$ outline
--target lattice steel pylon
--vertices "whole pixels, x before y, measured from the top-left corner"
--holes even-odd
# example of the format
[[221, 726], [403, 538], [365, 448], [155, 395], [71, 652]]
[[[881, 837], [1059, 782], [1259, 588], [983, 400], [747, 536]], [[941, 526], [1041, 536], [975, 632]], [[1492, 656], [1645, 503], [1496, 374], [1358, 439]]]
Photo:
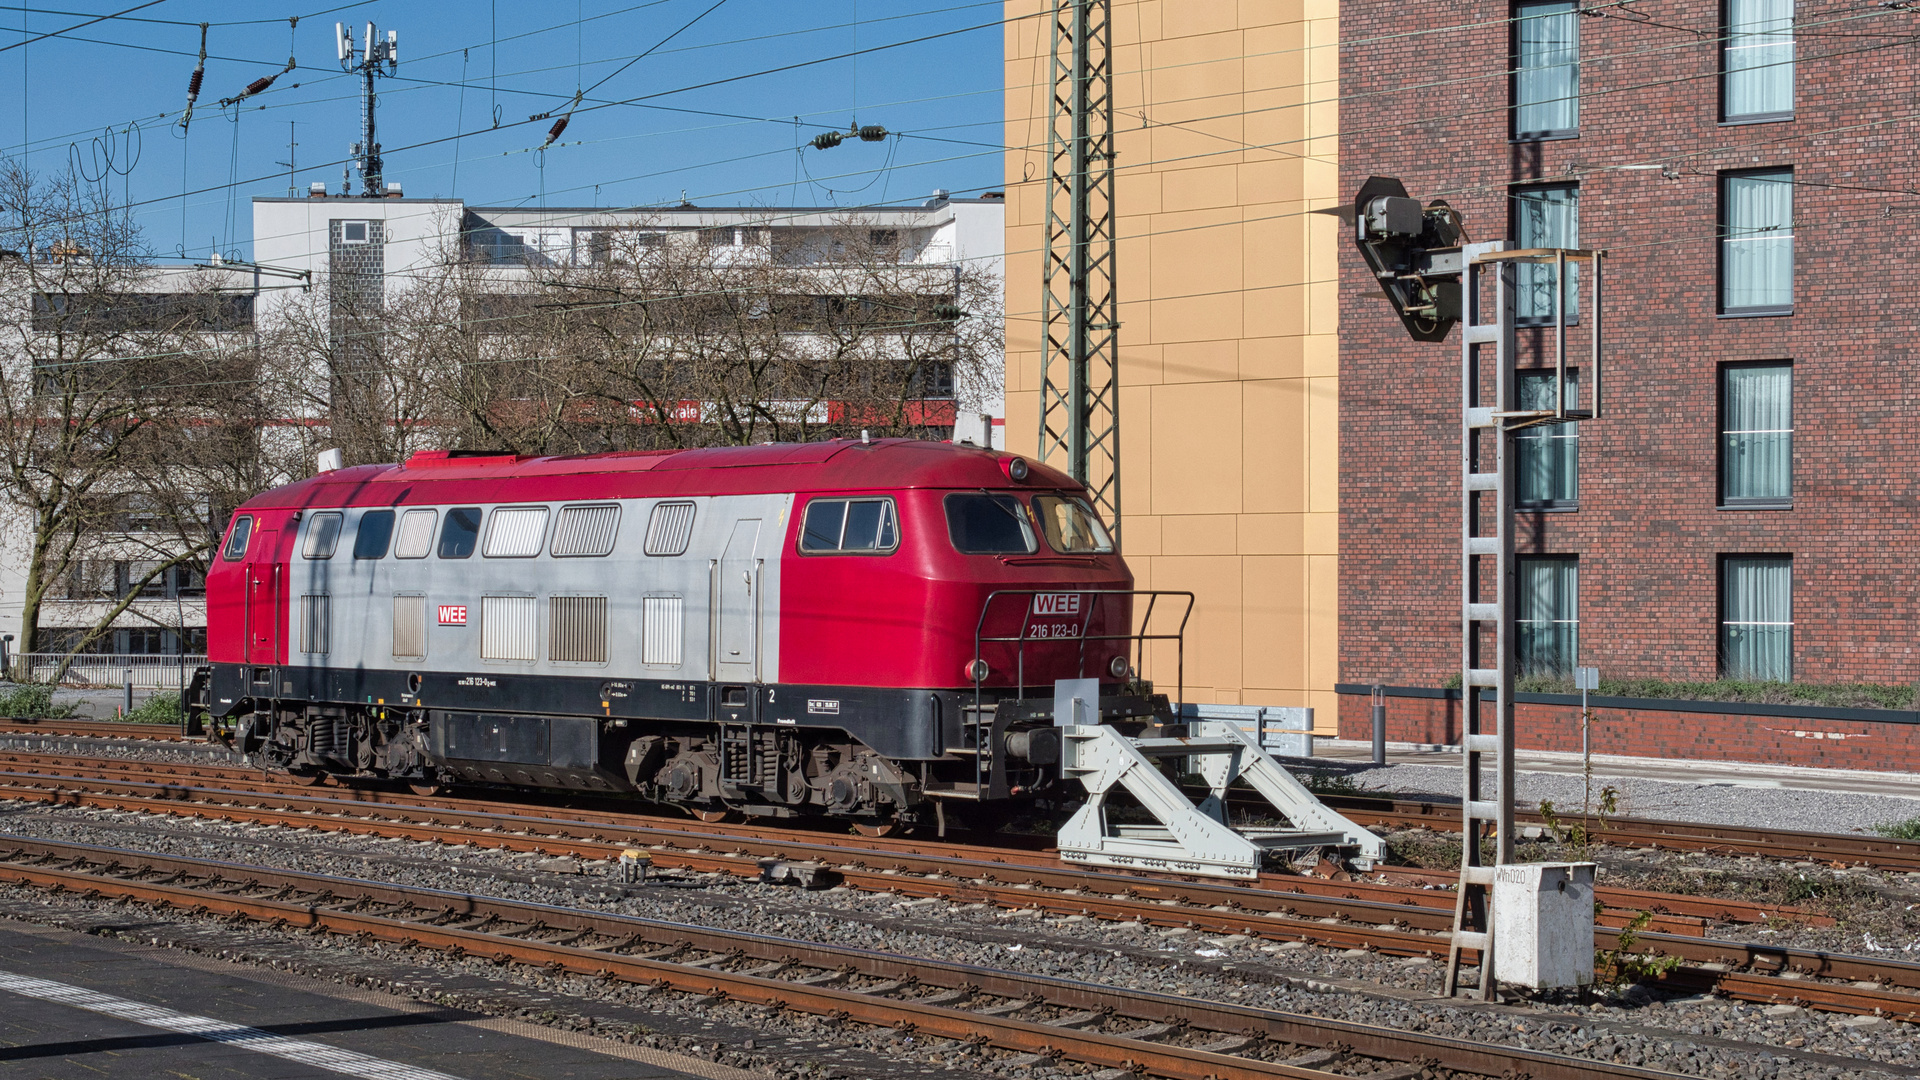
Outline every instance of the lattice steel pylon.
[[1068, 473], [1084, 484], [1118, 541], [1121, 525], [1118, 348], [1110, 0], [1053, 0], [1052, 81], [1043, 283], [1043, 343], [1038, 457], [1057, 463], [1064, 457]]

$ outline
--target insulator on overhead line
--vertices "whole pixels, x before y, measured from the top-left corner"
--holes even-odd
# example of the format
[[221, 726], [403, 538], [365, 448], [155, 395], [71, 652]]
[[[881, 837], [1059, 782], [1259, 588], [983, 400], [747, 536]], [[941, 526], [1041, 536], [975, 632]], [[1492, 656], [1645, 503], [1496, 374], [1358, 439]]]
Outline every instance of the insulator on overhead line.
[[873, 142], [883, 141], [889, 133], [882, 125], [867, 125], [858, 128], [858, 136], [862, 141]]
[[844, 135], [837, 131], [829, 131], [816, 136], [811, 140], [811, 144], [815, 149], [824, 150], [840, 145], [844, 140]]
[[206, 44], [209, 24], [203, 22], [200, 26], [201, 37], [197, 63], [190, 80], [187, 102], [179, 125], [184, 132], [189, 129], [198, 94], [203, 84], [207, 51]]
[[270, 87], [278, 75], [261, 78], [250, 84], [243, 92], [242, 97], [251, 96], [262, 92]]
[[570, 122], [570, 116], [563, 115], [551, 126], [547, 138], [547, 143], [551, 145], [564, 131]]
[[196, 99], [204, 80], [204, 68], [197, 68], [193, 72], [190, 78], [188, 97], [190, 103]]

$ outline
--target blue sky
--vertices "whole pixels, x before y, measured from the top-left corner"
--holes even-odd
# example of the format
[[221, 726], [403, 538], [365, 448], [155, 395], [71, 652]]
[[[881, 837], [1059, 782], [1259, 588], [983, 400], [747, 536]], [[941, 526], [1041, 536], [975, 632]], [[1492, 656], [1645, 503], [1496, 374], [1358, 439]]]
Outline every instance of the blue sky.
[[[76, 165], [130, 203], [155, 254], [204, 259], [213, 249], [247, 258], [251, 196], [287, 194], [290, 134], [300, 192], [316, 180], [338, 193], [348, 146], [359, 137], [359, 83], [339, 69], [333, 42], [335, 21], [399, 32], [399, 73], [377, 81], [386, 180], [401, 182], [408, 196], [455, 195], [480, 205], [627, 206], [693, 201], [705, 205], [848, 205], [922, 200], [936, 187], [967, 195], [1001, 187], [1001, 0], [811, 0], [559, 0], [548, 2], [393, 0], [329, 7], [321, 0], [239, 4], [167, 0], [45, 40], [28, 39], [141, 3], [0, 2], [0, 151], [46, 173]], [[856, 118], [907, 136], [796, 151], [821, 131], [845, 128]], [[527, 122], [610, 76], [586, 98], [555, 146], [537, 153], [553, 119]], [[204, 21], [208, 22], [206, 75], [189, 130], [178, 127]], [[290, 46], [299, 65], [264, 93], [226, 109], [219, 102], [286, 65]], [[848, 59], [818, 60], [930, 36]]]

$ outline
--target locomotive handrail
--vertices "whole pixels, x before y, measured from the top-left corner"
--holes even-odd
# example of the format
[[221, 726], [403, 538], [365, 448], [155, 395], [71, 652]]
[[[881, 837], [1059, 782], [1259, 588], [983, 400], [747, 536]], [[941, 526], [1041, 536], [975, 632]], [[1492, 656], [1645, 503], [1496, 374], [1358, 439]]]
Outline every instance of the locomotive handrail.
[[[1055, 588], [993, 590], [985, 600], [976, 623], [973, 658], [968, 667], [974, 683], [974, 706], [976, 791], [984, 790], [989, 759], [994, 751], [991, 736], [982, 734], [983, 699], [985, 675], [982, 647], [983, 643], [1016, 644], [1016, 700], [1025, 700], [1024, 665], [1025, 644], [1029, 641], [1060, 641], [1054, 637], [1041, 638], [1029, 636], [1033, 613], [1031, 602], [1024, 607], [1020, 634], [1013, 636], [984, 636], [984, 625], [995, 601], [1005, 596], [1033, 596], [1072, 593], [1087, 596], [1113, 596], [1146, 597], [1148, 601], [1138, 633], [1086, 635], [1095, 605], [1088, 602], [1080, 622], [1078, 670], [1084, 678], [1086, 641], [1124, 640], [1137, 643], [1135, 673], [1144, 666], [1145, 642], [1155, 640], [1176, 641], [1176, 703], [1184, 698], [1184, 629], [1190, 617], [1196, 594], [1183, 590], [1140, 590]], [[1154, 611], [1161, 597], [1184, 597], [1187, 604], [1173, 633], [1148, 633]]]

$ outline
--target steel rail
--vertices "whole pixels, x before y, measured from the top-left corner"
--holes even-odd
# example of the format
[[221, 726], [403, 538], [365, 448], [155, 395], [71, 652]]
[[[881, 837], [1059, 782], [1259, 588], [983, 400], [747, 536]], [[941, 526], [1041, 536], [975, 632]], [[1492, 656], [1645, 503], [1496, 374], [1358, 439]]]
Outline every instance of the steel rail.
[[[1451, 889], [1457, 874], [1390, 867], [1382, 873], [1393, 883], [1337, 881], [1297, 875], [1263, 874], [1254, 884], [1201, 882], [1173, 877], [1176, 894], [1192, 892], [1191, 902], [1241, 904], [1248, 890], [1451, 910]], [[1708, 921], [1751, 922], [1781, 919], [1812, 925], [1832, 925], [1834, 920], [1817, 912], [1785, 905], [1601, 887], [1595, 896], [1611, 910], [1601, 913], [1602, 924], [1624, 926], [1643, 911], [1653, 916], [1647, 928], [1672, 933], [1702, 933]], [[701, 825], [704, 843], [723, 837], [777, 844], [808, 840], [832, 845], [838, 858], [885, 853], [908, 857], [962, 858], [1045, 868], [1063, 867], [1051, 849], [1022, 849], [894, 839], [862, 839], [858, 851], [843, 851], [849, 841], [824, 834], [720, 824]], [[419, 810], [475, 810], [512, 815], [537, 810], [544, 829], [564, 828], [576, 824], [625, 829], [649, 828], [650, 820], [627, 813], [521, 803], [419, 796], [346, 786], [340, 799], [362, 805], [389, 805]], [[0, 755], [0, 768], [64, 779], [113, 779], [150, 777], [161, 766], [130, 764], [115, 758], [81, 763], [55, 755]], [[254, 770], [223, 766], [167, 766], [163, 768], [174, 778], [214, 779], [247, 791], [313, 790], [273, 779]]]
[[[1272, 1042], [1489, 1076], [1525, 1076], [1546, 1080], [1599, 1077], [1623, 1080], [1668, 1080], [1674, 1073], [1279, 1011], [788, 938], [336, 877], [31, 839], [0, 863], [0, 879], [106, 897], [169, 905], [214, 915], [238, 915], [295, 929], [314, 929], [672, 989], [722, 999], [824, 1015], [962, 1041], [987, 1041], [1004, 1049], [1187, 1080], [1282, 1077], [1294, 1080], [1326, 1080], [1340, 1073], [1236, 1056], [1227, 1044], [1256, 1049]], [[1233, 1035], [1226, 1045], [1180, 1046], [1147, 1039], [1186, 1036], [1189, 1029]], [[1020, 1009], [954, 1007], [978, 994], [1030, 1004]], [[827, 973], [802, 980], [773, 978], [776, 969], [807, 967]], [[1039, 1021], [1004, 1014], [1038, 1008], [1073, 1013]], [[1092, 1031], [1115, 1017], [1145, 1025], [1120, 1032]], [[881, 996], [921, 988], [947, 990], [915, 1000]], [[862, 989], [835, 986], [853, 975], [882, 981]], [[363, 903], [402, 907], [412, 915], [356, 910]], [[682, 963], [665, 958], [690, 950], [709, 954]], [[135, 876], [158, 871], [174, 875], [161, 881], [141, 881]], [[582, 932], [608, 939], [592, 945], [577, 944]], [[266, 896], [241, 896], [233, 886], [271, 892]], [[25, 853], [65, 865], [23, 863]], [[500, 922], [514, 926], [512, 933], [484, 930]], [[558, 942], [520, 935], [560, 933]], [[285, 897], [289, 889], [309, 894], [305, 901]], [[200, 878], [198, 885], [180, 883], [182, 874]]]
[[120, 721], [103, 721], [57, 718], [0, 718], [0, 735], [18, 734], [66, 737], [109, 738], [179, 741], [185, 738], [178, 726]]
[[[1763, 828], [1608, 816], [1597, 820], [1589, 835], [1595, 842], [1615, 846], [1638, 846], [1709, 853], [1832, 862], [1902, 872], [1920, 871], [1920, 843], [1872, 835], [1789, 831]], [[1384, 800], [1324, 795], [1320, 798], [1360, 824], [1407, 828], [1459, 829], [1459, 813], [1455, 804], [1403, 799]], [[1548, 829], [1546, 817], [1519, 811], [1516, 821]], [[1573, 820], [1573, 815], [1561, 815], [1562, 827]]]
[[[1282, 941], [1300, 941], [1400, 956], [1437, 956], [1445, 947], [1449, 923], [1427, 909], [1358, 900], [1338, 902], [1320, 919], [1304, 918], [1298, 906], [1314, 899], [1233, 889], [1238, 905], [1168, 906], [1180, 883], [1079, 871], [987, 864], [969, 860], [922, 858], [912, 877], [895, 867], [874, 870], [859, 862], [837, 864], [846, 884], [863, 890], [967, 902]], [[1792, 999], [1830, 1011], [1881, 1012], [1902, 1018], [1920, 1017], [1920, 995], [1810, 981], [1824, 978], [1920, 990], [1920, 964], [1781, 946], [1642, 931], [1633, 937], [1633, 953], [1672, 956], [1690, 964], [1667, 977], [1677, 984], [1709, 987], [1730, 997], [1769, 1003]], [[233, 802], [171, 803], [154, 799], [161, 785], [123, 784], [144, 791], [135, 795], [14, 788], [48, 800], [149, 812], [175, 813], [447, 843], [474, 843], [520, 851], [612, 858], [629, 845], [627, 840], [558, 838], [529, 831], [542, 821], [474, 812], [457, 815], [465, 824], [425, 823], [348, 815], [355, 806], [307, 796], [273, 795], [281, 807], [260, 806], [252, 793], [232, 792]], [[649, 846], [656, 866], [743, 876], [760, 875], [762, 859], [816, 854], [833, 863], [849, 854], [841, 849], [805, 844], [731, 842], [731, 852], [710, 851], [718, 839], [682, 831], [670, 838], [693, 847]], [[1619, 950], [1622, 932], [1604, 926], [1596, 929], [1596, 946]], [[635, 829], [656, 840], [669, 830]], [[1267, 909], [1250, 906], [1246, 901], [1276, 903]]]

